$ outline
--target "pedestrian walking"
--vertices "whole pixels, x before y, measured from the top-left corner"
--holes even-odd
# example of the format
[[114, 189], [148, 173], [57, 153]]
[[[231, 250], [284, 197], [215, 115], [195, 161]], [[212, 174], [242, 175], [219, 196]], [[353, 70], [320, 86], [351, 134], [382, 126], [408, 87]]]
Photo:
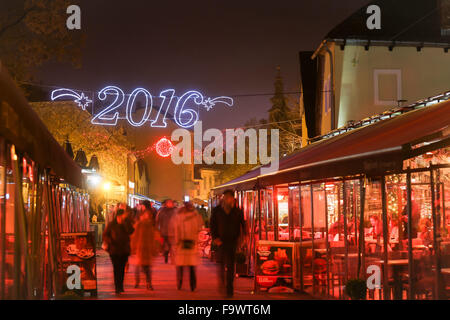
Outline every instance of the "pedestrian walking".
[[217, 248], [218, 261], [219, 263], [218, 274], [221, 288], [226, 287], [226, 297], [231, 298], [234, 294], [235, 262], [235, 257], [239, 242], [246, 233], [246, 227], [244, 217], [242, 210], [238, 207], [232, 190], [226, 190], [223, 194], [221, 204], [212, 210], [211, 219], [211, 234], [213, 241]]
[[137, 259], [137, 265], [138, 267], [136, 275], [136, 282], [135, 287], [138, 288], [140, 280], [140, 269], [146, 274], [147, 287], [148, 290], [153, 290], [152, 283], [151, 267], [153, 259], [156, 254], [155, 231], [154, 224], [152, 220], [152, 216], [150, 211], [146, 210], [137, 223], [132, 239], [131, 245], [133, 254], [135, 254]]
[[152, 202], [148, 200], [144, 200], [142, 203], [143, 207], [143, 212], [148, 211], [151, 213], [153, 223], [156, 223], [156, 219], [157, 211], [153, 206]]
[[169, 226], [171, 220], [174, 216], [176, 212], [173, 202], [170, 198], [164, 201], [162, 208], [158, 212], [156, 220], [156, 225], [160, 232], [163, 241], [162, 245], [163, 255], [165, 259], [165, 263], [168, 264], [168, 257], [171, 252], [171, 244], [173, 241], [173, 234], [171, 234]]
[[195, 268], [199, 263], [198, 239], [203, 223], [202, 219], [195, 208], [191, 203], [187, 203], [182, 207], [180, 207], [173, 219], [170, 227], [173, 228], [174, 240], [174, 260], [176, 267], [177, 288], [181, 291], [183, 280], [183, 275], [185, 267], [189, 267], [190, 273], [190, 285], [191, 291], [195, 290], [197, 285], [196, 272]]
[[202, 204], [200, 208], [198, 210], [199, 214], [202, 216], [204, 223], [205, 227], [208, 228], [209, 226], [209, 221], [208, 212], [203, 204]]
[[134, 228], [127, 224], [125, 211], [123, 209], [119, 209], [114, 220], [109, 223], [103, 234], [103, 247], [109, 254], [113, 265], [115, 290], [116, 294], [124, 292], [123, 282], [124, 282], [125, 267], [128, 261], [129, 256], [131, 252], [130, 241], [130, 236], [133, 232]]

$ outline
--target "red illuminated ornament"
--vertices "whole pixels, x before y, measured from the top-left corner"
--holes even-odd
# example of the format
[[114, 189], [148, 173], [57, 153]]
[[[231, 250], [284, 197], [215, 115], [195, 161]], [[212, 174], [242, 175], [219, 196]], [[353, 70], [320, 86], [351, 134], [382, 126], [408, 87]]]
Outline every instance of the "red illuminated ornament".
[[155, 148], [158, 155], [164, 158], [170, 157], [175, 148], [172, 142], [168, 139], [164, 137], [163, 137], [156, 143]]

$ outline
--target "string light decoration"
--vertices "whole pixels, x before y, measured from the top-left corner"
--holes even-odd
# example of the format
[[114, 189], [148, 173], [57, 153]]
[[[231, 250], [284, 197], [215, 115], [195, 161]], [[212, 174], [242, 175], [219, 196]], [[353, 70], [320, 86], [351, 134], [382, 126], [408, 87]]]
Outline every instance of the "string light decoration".
[[69, 89], [61, 88], [63, 89], [59, 89], [52, 91], [51, 96], [51, 100], [54, 101], [61, 98], [65, 97], [66, 98], [71, 98], [75, 99], [73, 101], [78, 104], [78, 106], [82, 108], [82, 110], [86, 110], [86, 106], [87, 108], [93, 101], [88, 98], [82, 91], [81, 94], [80, 94], [73, 90]]
[[[201, 93], [197, 91], [189, 91], [185, 93], [179, 98], [175, 97], [175, 90], [171, 89], [163, 90], [158, 97], [163, 100], [158, 111], [154, 118], [149, 120], [153, 106], [153, 98], [151, 93], [143, 88], [136, 88], [130, 95], [126, 95], [121, 88], [114, 86], [107, 86], [98, 93], [98, 100], [105, 102], [110, 95], [114, 96], [114, 101], [110, 102], [108, 106], [103, 108], [98, 114], [93, 114], [92, 124], [101, 125], [113, 126], [117, 125], [119, 119], [126, 119], [131, 126], [138, 127], [142, 126], [150, 120], [150, 127], [167, 127], [166, 121], [169, 109], [174, 108], [174, 120], [177, 125], [183, 128], [190, 128], [194, 126], [199, 119], [199, 108], [202, 107], [209, 111], [217, 104], [223, 104], [229, 107], [234, 106], [234, 101], [232, 97], [221, 96], [213, 98], [206, 97]], [[94, 103], [83, 92], [79, 93], [74, 90], [65, 88], [53, 90], [51, 94], [52, 101], [63, 98], [72, 98], [84, 111], [88, 105]], [[135, 121], [132, 117], [134, 104], [139, 93], [145, 97], [145, 110], [143, 116], [139, 121]], [[120, 110], [125, 101], [125, 96], [128, 96], [125, 113], [126, 118], [120, 117]], [[196, 106], [197, 110], [193, 109], [192, 105]]]
[[[144, 158], [149, 154], [154, 151], [156, 151], [156, 147], [159, 141], [160, 141], [165, 138], [166, 139], [172, 144], [172, 149], [173, 147], [171, 154], [176, 150], [177, 150], [177, 146], [174, 145], [171, 141], [171, 140], [166, 137], [163, 137], [154, 144], [147, 147], [147, 148], [140, 150], [134, 151], [133, 153], [138, 159], [142, 159]], [[196, 156], [203, 156], [203, 159], [207, 159], [213, 162], [214, 158], [214, 157], [205, 156], [203, 153], [203, 150], [194, 149], [192, 151], [195, 157]], [[219, 154], [223, 157], [231, 146], [227, 146], [224, 142], [223, 147], [223, 151]], [[242, 131], [238, 131], [237, 134], [238, 137], [245, 136], [245, 133]], [[245, 131], [246, 127], [238, 127], [233, 129], [237, 130], [240, 129]], [[226, 132], [227, 129], [222, 129], [221, 131], [224, 136], [225, 136]], [[180, 151], [180, 152], [182, 156], [182, 151]], [[165, 154], [164, 151], [163, 154]]]
[[173, 151], [174, 151], [175, 147], [171, 141], [165, 137], [163, 137], [156, 143], [155, 148], [156, 151], [158, 155], [164, 158], [170, 157]]
[[172, 153], [176, 150], [176, 146], [173, 144], [171, 140], [166, 137], [162, 137], [155, 143], [146, 148], [147, 149], [139, 150], [132, 153], [137, 157], [135, 158], [141, 159], [145, 158], [147, 155], [154, 151], [161, 157], [166, 158], [170, 157]]

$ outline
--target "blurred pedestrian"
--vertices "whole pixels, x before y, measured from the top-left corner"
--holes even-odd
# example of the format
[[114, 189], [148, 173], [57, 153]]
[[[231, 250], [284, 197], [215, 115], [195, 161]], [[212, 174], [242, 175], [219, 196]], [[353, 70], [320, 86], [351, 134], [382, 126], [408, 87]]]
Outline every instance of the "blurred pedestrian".
[[147, 211], [151, 213], [152, 219], [152, 220], [155, 224], [156, 220], [156, 216], [157, 212], [155, 208], [153, 206], [152, 202], [148, 200], [144, 200], [142, 203], [143, 207], [143, 212]]
[[155, 236], [154, 232], [155, 232], [154, 224], [152, 220], [152, 216], [150, 211], [146, 210], [140, 218], [136, 225], [131, 244], [133, 254], [136, 254], [137, 264], [136, 279], [135, 288], [139, 288], [140, 276], [140, 269], [146, 274], [147, 287], [148, 290], [153, 290], [151, 269], [152, 261], [156, 253]]
[[103, 233], [103, 247], [109, 254], [113, 265], [115, 290], [117, 295], [125, 291], [123, 286], [125, 269], [131, 251], [130, 242], [130, 236], [133, 232], [134, 228], [127, 225], [126, 220], [126, 215], [124, 209], [119, 209], [114, 220], [110, 222]]
[[208, 228], [209, 226], [209, 221], [208, 212], [203, 204], [202, 204], [198, 210], [199, 214], [202, 216], [205, 227]]
[[163, 202], [163, 205], [159, 211], [157, 215], [156, 222], [157, 227], [160, 231], [163, 242], [162, 246], [163, 254], [165, 259], [165, 263], [168, 263], [168, 257], [171, 252], [171, 244], [173, 241], [173, 234], [170, 233], [169, 225], [172, 218], [174, 217], [176, 210], [174, 207], [173, 201], [170, 199], [168, 199]]
[[199, 262], [198, 238], [203, 224], [202, 219], [195, 208], [191, 203], [185, 203], [185, 206], [179, 208], [171, 223], [171, 228], [173, 228], [174, 240], [174, 261], [176, 266], [177, 286], [178, 290], [181, 290], [183, 281], [183, 275], [185, 267], [189, 267], [190, 273], [190, 287], [193, 292], [196, 288], [197, 282], [195, 269]]
[[215, 246], [216, 244], [219, 263], [219, 280], [222, 286], [225, 286], [226, 290], [226, 297], [231, 298], [234, 293], [234, 289], [233, 284], [235, 276], [235, 256], [239, 243], [239, 239], [245, 238], [246, 230], [244, 216], [242, 210], [237, 206], [233, 190], [226, 190], [223, 194], [221, 204], [213, 209], [211, 217], [211, 235]]

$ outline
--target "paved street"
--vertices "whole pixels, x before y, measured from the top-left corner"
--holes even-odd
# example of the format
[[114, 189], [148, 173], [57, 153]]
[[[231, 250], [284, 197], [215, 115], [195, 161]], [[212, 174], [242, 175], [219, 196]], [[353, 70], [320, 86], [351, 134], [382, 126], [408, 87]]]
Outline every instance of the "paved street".
[[[98, 293], [98, 299], [106, 300], [115, 299], [140, 300], [219, 300], [224, 298], [219, 293], [217, 288], [216, 265], [205, 258], [197, 269], [198, 287], [195, 292], [191, 292], [189, 288], [187, 269], [184, 278], [183, 290], [179, 291], [176, 289], [175, 276], [175, 267], [170, 264], [165, 264], [162, 257], [157, 258], [153, 267], [153, 283], [154, 291], [147, 291], [145, 288], [145, 275], [141, 273], [141, 286], [137, 289], [134, 288], [134, 265], [130, 264], [129, 269], [125, 277], [125, 292], [119, 296], [114, 293], [113, 274], [112, 265], [106, 252], [99, 250], [97, 259]], [[235, 284], [235, 300], [253, 300], [276, 299], [290, 300], [307, 299], [311, 299], [310, 295], [296, 293], [292, 294], [252, 294], [253, 286], [253, 278], [237, 278]]]

